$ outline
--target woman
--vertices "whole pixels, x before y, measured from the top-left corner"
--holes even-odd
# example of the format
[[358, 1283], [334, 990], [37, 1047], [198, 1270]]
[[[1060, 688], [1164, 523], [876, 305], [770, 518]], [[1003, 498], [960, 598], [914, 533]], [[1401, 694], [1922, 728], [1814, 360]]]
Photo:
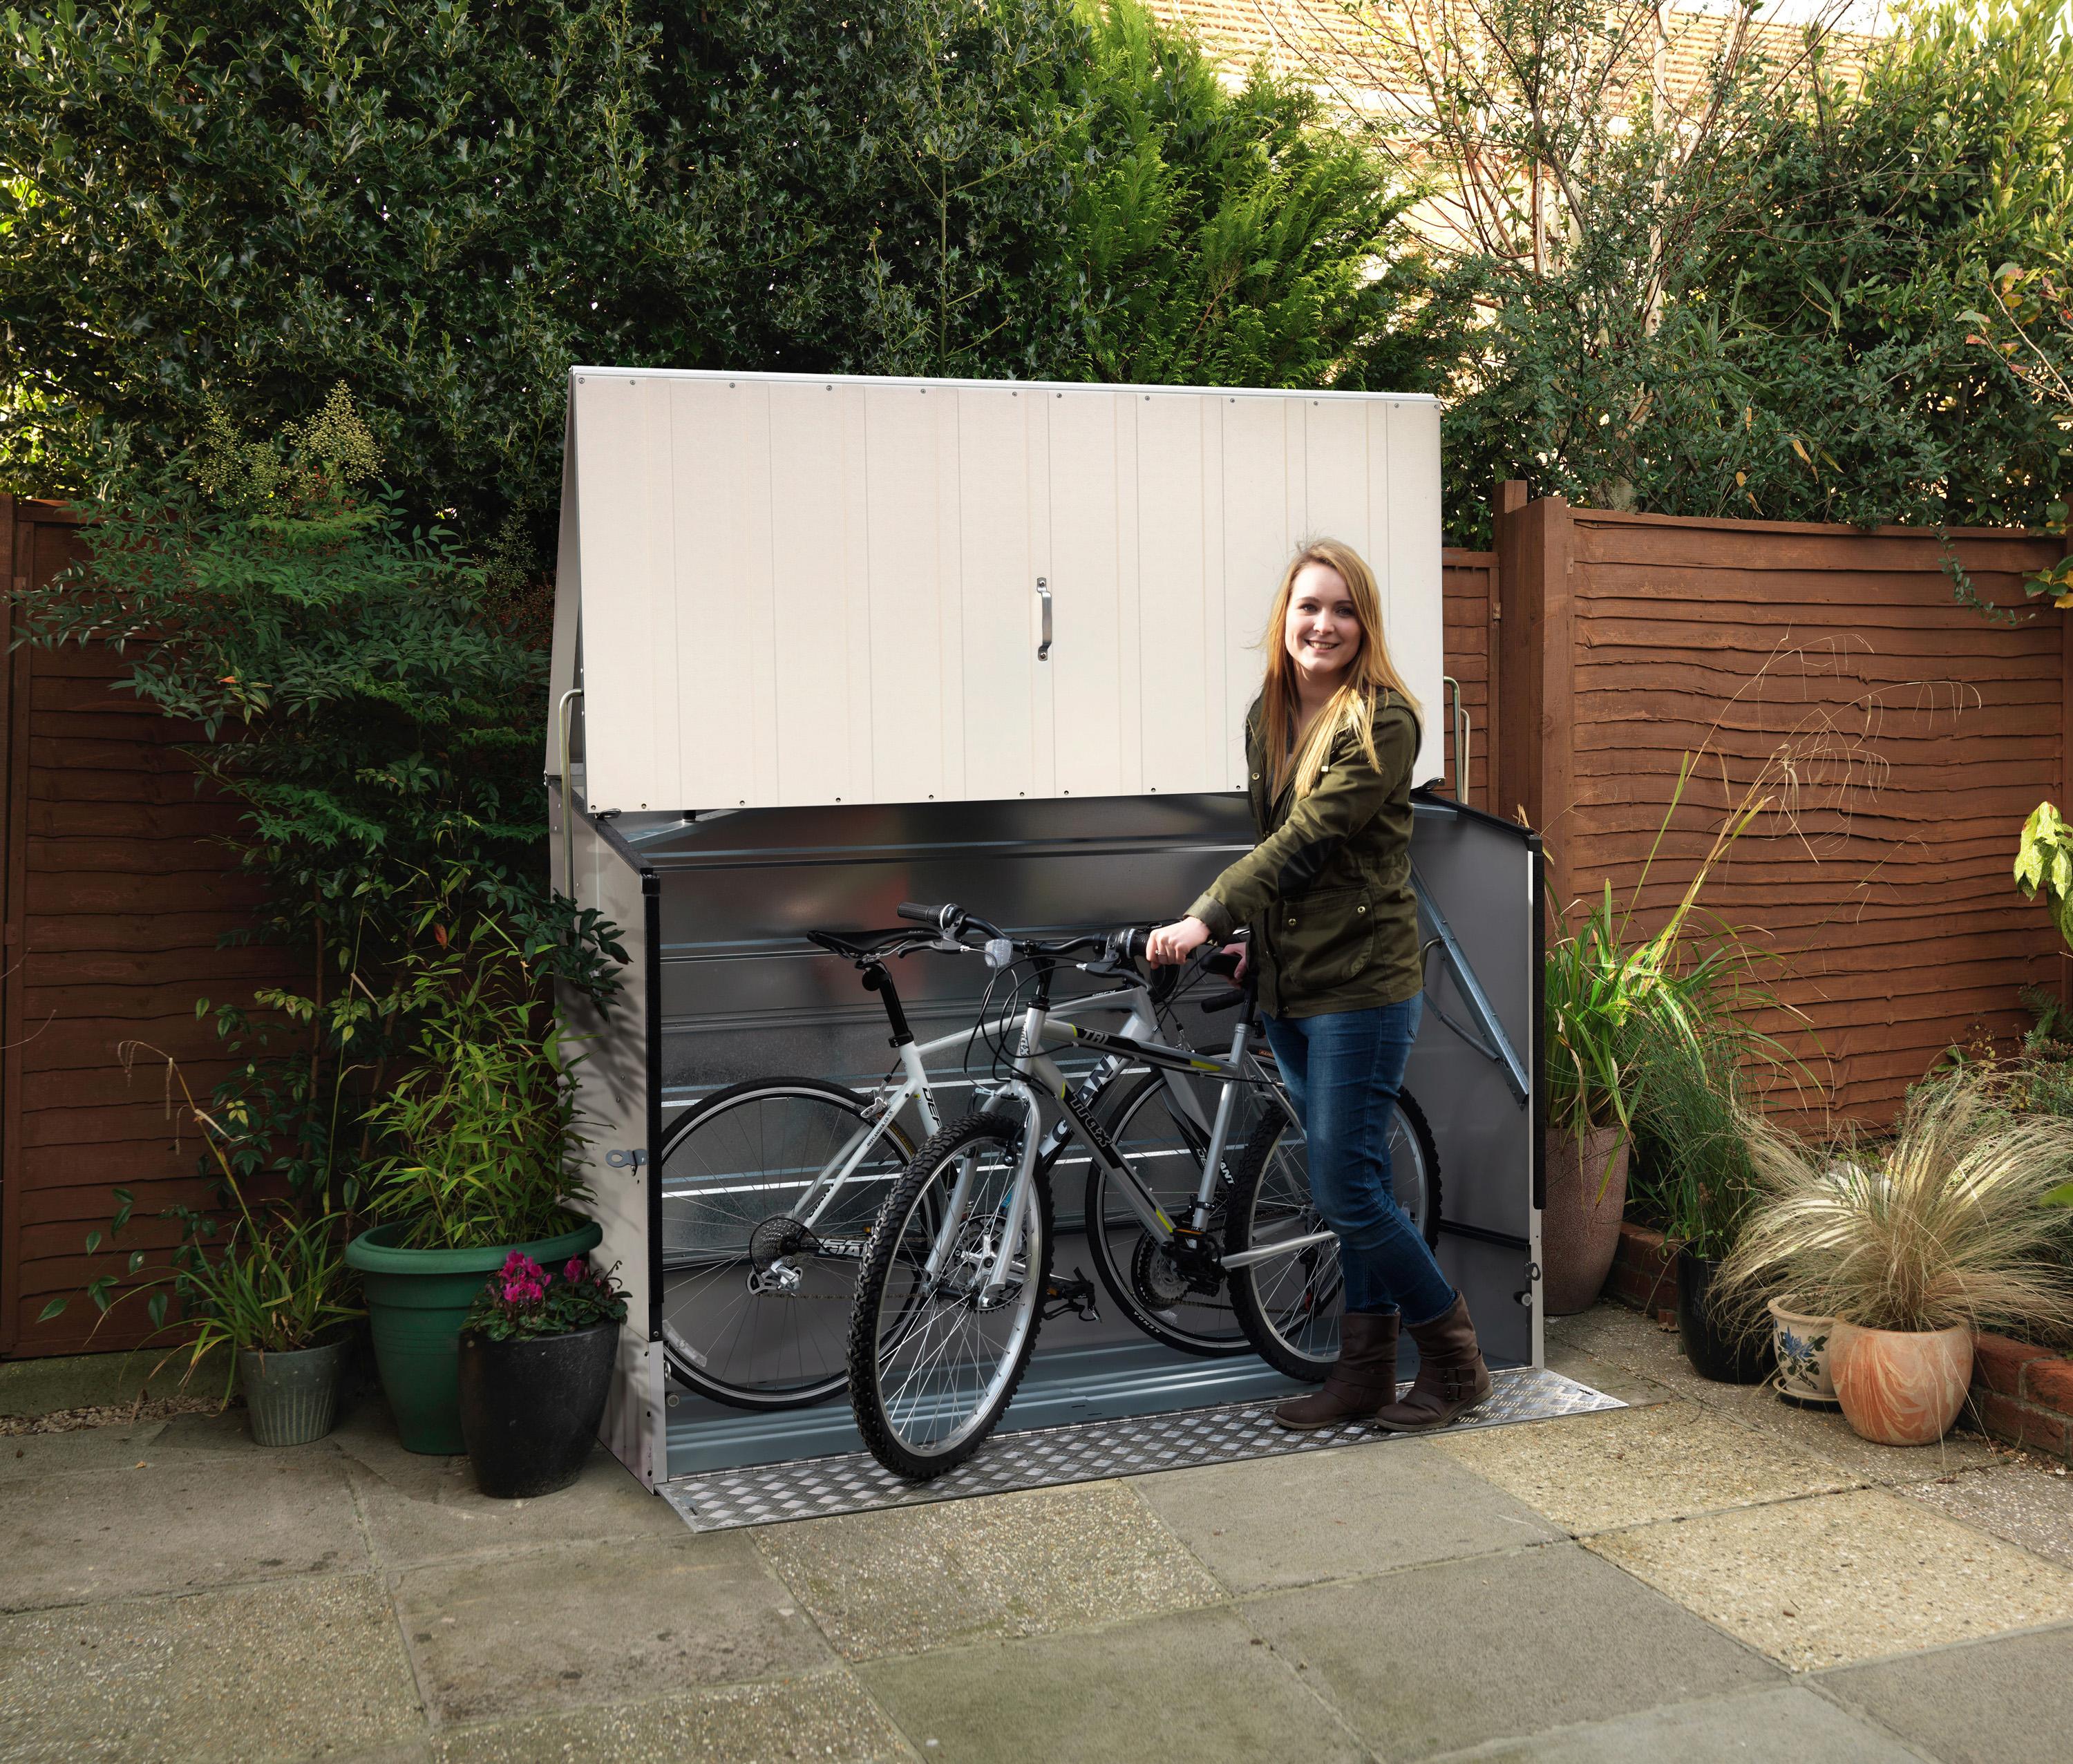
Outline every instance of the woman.
[[[1256, 966], [1265, 1031], [1306, 1133], [1313, 1199], [1339, 1241], [1346, 1296], [1339, 1356], [1317, 1392], [1283, 1403], [1274, 1413], [1281, 1426], [1305, 1431], [1359, 1420], [1403, 1430], [1442, 1426], [1490, 1394], [1490, 1383], [1464, 1301], [1447, 1283], [1424, 1239], [1393, 1198], [1387, 1130], [1422, 1012], [1422, 962], [1410, 868], [1410, 777], [1420, 740], [1419, 710], [1387, 656], [1373, 575], [1350, 547], [1328, 539], [1304, 546], [1284, 573], [1267, 626], [1266, 678], [1245, 726], [1250, 794], [1259, 843], [1215, 880], [1181, 920], [1151, 934], [1151, 960], [1178, 963], [1205, 942], [1253, 927], [1243, 959]], [[1420, 1350], [1417, 1380], [1403, 1401], [1395, 1400], [1399, 1321]]]

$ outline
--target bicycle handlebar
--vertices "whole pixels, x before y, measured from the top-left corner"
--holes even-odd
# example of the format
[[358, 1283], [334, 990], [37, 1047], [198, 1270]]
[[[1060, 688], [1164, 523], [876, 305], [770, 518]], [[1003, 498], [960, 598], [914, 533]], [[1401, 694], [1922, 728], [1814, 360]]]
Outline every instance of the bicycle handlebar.
[[940, 934], [970, 948], [991, 942], [1010, 943], [1019, 955], [1066, 959], [1082, 954], [1120, 954], [1133, 962], [1144, 960], [1148, 933], [1135, 928], [1116, 934], [1083, 934], [1069, 938], [1048, 941], [1009, 937], [997, 927], [953, 903], [938, 905], [902, 901], [895, 909], [899, 918], [938, 929]]

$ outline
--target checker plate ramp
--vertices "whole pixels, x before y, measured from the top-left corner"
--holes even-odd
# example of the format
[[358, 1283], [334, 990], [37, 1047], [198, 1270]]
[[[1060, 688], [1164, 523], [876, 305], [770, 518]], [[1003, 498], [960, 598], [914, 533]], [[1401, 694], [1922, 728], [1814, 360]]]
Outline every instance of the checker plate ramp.
[[[1416, 1436], [1386, 1434], [1355, 1424], [1298, 1434], [1274, 1426], [1269, 1400], [995, 1435], [967, 1462], [927, 1483], [909, 1483], [863, 1452], [699, 1473], [666, 1482], [659, 1490], [694, 1531], [712, 1531], [929, 1502]], [[1625, 1407], [1624, 1403], [1550, 1370], [1522, 1368], [1494, 1372], [1493, 1395], [1445, 1432]]]

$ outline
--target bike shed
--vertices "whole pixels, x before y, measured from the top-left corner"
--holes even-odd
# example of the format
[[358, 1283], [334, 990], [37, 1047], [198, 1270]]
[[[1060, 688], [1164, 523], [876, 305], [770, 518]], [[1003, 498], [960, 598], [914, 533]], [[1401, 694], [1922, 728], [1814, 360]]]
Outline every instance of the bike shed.
[[[1427, 711], [1412, 853], [1428, 948], [1427, 1012], [1405, 1081], [1429, 1119], [1442, 1178], [1440, 1261], [1471, 1304], [1492, 1367], [1539, 1367], [1540, 855], [1535, 837], [1443, 791], [1439, 411], [1431, 399], [1395, 394], [1102, 386], [576, 368], [569, 389], [547, 774], [555, 885], [617, 924], [630, 958], [610, 1012], [567, 1004], [602, 1249], [632, 1295], [604, 1438], [649, 1487], [694, 1473], [855, 1452], [859, 1443], [844, 1401], [770, 1413], [728, 1408], [675, 1387], [661, 1340], [671, 1275], [659, 1148], [669, 1123], [703, 1095], [744, 1078], [785, 1071], [874, 1086], [891, 1061], [881, 1006], [806, 931], [890, 926], [900, 901], [955, 901], [1031, 935], [1168, 920], [1251, 842], [1240, 739], [1269, 597], [1295, 545], [1315, 534], [1350, 542], [1375, 569], [1393, 657]], [[1159, 1346], [1107, 1311], [1048, 1325], [1001, 1433], [1218, 1405], [1293, 1388], [1256, 1358], [1196, 1358]], [[902, 964], [898, 985], [919, 1035], [968, 1024], [987, 975], [977, 961], [922, 955]], [[1222, 1018], [1201, 1024], [1204, 1046], [1229, 1038]], [[1056, 1265], [1076, 1261], [1066, 1220]]]

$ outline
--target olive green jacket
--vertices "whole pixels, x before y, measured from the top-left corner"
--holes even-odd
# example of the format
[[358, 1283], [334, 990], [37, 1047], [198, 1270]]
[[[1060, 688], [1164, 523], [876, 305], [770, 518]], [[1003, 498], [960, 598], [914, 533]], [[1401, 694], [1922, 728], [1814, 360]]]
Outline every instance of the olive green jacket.
[[1377, 710], [1372, 731], [1379, 765], [1370, 765], [1353, 731], [1341, 731], [1309, 796], [1294, 802], [1292, 782], [1268, 800], [1274, 769], [1264, 752], [1258, 703], [1247, 713], [1246, 740], [1250, 802], [1259, 841], [1251, 852], [1226, 869], [1189, 909], [1221, 942], [1248, 924], [1262, 1006], [1276, 1016], [1304, 1017], [1396, 1004], [1420, 992], [1423, 982], [1415, 898], [1410, 880], [1411, 777], [1420, 737], [1417, 719], [1401, 697], [1388, 692]]

